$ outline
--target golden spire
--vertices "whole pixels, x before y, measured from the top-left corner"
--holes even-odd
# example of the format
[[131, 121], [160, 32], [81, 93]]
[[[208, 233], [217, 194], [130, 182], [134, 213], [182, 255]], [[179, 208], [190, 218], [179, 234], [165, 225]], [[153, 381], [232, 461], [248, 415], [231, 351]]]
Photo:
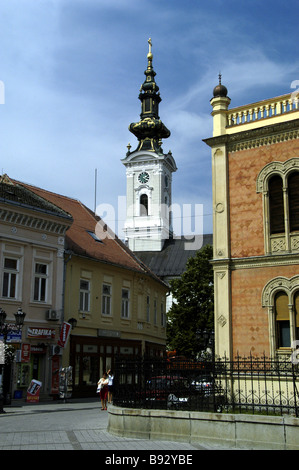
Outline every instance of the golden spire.
[[152, 66], [152, 61], [153, 57], [152, 50], [152, 41], [150, 37], [148, 40], [149, 47], [149, 51], [147, 55], [148, 63], [148, 68]]

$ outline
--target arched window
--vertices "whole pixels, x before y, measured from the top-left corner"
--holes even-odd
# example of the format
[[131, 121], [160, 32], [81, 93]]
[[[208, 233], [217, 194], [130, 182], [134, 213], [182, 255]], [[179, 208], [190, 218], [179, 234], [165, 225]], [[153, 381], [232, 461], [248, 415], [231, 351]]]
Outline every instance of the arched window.
[[283, 162], [274, 161], [264, 166], [258, 175], [257, 180], [257, 192], [262, 193], [263, 203], [263, 215], [265, 250], [265, 254], [276, 254], [280, 252], [299, 252], [299, 157], [295, 157]]
[[269, 183], [269, 201], [270, 223], [270, 234], [282, 233], [285, 231], [284, 218], [284, 213], [283, 190], [283, 184], [282, 179], [279, 175], [275, 175], [270, 178]]
[[290, 332], [290, 323], [288, 303], [288, 296], [285, 292], [281, 291], [276, 294], [275, 299], [276, 330], [277, 348], [291, 347]]
[[294, 298], [295, 322], [295, 339], [298, 340], [299, 340], [299, 291], [297, 291]]
[[140, 216], [147, 216], [148, 214], [148, 196], [146, 194], [142, 194], [140, 198]]
[[288, 179], [288, 193], [289, 207], [290, 229], [291, 232], [295, 231], [299, 231], [299, 172], [295, 172], [291, 173]]
[[294, 341], [299, 341], [299, 275], [296, 275], [289, 279], [283, 276], [275, 277], [268, 282], [263, 289], [262, 296], [262, 306], [268, 308], [269, 329], [270, 351], [270, 355], [273, 357], [279, 349], [283, 349], [282, 354], [290, 353], [293, 347]]

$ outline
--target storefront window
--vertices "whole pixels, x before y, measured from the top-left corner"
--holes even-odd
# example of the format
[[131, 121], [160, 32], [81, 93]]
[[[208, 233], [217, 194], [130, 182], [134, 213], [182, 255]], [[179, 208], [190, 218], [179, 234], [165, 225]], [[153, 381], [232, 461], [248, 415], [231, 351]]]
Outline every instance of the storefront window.
[[99, 372], [98, 357], [94, 356], [84, 356], [83, 359], [83, 385], [95, 385], [99, 379]]

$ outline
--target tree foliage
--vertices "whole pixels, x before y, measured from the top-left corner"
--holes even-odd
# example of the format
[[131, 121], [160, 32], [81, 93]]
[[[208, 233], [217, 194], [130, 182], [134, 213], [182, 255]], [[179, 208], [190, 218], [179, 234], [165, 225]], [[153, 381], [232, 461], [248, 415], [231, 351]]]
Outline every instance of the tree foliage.
[[168, 349], [172, 350], [176, 350], [178, 355], [183, 355], [187, 357], [195, 357], [201, 348], [199, 330], [213, 330], [214, 318], [214, 292], [213, 269], [210, 262], [213, 254], [211, 245], [207, 245], [198, 251], [195, 257], [189, 258], [185, 271], [180, 278], [171, 281], [171, 290], [174, 300], [174, 302], [168, 314], [167, 337]]

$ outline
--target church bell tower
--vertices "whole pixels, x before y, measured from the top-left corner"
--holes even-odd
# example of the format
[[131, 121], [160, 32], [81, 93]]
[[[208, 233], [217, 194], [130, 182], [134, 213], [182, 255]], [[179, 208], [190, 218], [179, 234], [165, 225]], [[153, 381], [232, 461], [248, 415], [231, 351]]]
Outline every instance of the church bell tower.
[[145, 80], [140, 89], [141, 112], [139, 122], [129, 124], [129, 130], [138, 140], [137, 148], [132, 151], [129, 143], [127, 155], [122, 161], [126, 168], [127, 186], [127, 200], [126, 219], [124, 227], [124, 231], [129, 247], [133, 251], [161, 251], [165, 240], [172, 236], [171, 206], [172, 202], [172, 173], [177, 170], [176, 164], [171, 152], [164, 154], [162, 147], [162, 139], [170, 137], [170, 132], [162, 122], [159, 116], [159, 105], [161, 101], [159, 89], [155, 81], [156, 74], [152, 66], [153, 59], [151, 39], [148, 39], [149, 51], [147, 55], [148, 64], [145, 73]]

